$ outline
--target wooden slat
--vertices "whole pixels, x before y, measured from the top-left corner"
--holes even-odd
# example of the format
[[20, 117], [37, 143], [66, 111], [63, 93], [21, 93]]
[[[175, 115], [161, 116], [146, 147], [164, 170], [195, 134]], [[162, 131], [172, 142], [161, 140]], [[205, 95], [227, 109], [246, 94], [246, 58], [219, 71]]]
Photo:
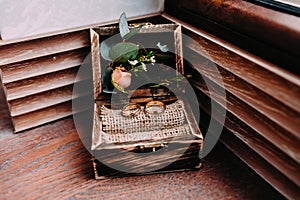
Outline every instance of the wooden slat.
[[72, 100], [73, 85], [69, 85], [67, 86], [48, 91], [40, 93], [26, 97], [14, 100], [9, 102], [11, 116], [14, 117], [45, 108], [61, 103], [66, 102]]
[[226, 42], [182, 21], [167, 15], [163, 15], [168, 19], [180, 24], [185, 28], [184, 34], [185, 33], [190, 37], [184, 37], [183, 45], [184, 44], [196, 52], [214, 62], [225, 69], [268, 94], [289, 107], [300, 113], [300, 81], [299, 77], [284, 70], [277, 66], [270, 63]]
[[[220, 137], [220, 141], [238, 157], [244, 162], [253, 170], [262, 177], [272, 186], [282, 193], [286, 198], [291, 199], [300, 196], [300, 191], [298, 187], [290, 180], [277, 170], [252, 149], [246, 145], [245, 145], [243, 141], [239, 140], [234, 134], [224, 127], [222, 133]], [[200, 125], [202, 129], [206, 132], [208, 131], [209, 123], [216, 124], [220, 125], [218, 121], [210, 117], [210, 113], [208, 113], [204, 110], [201, 110], [201, 117]], [[214, 134], [210, 132], [208, 133], [214, 135]], [[200, 99], [200, 103], [202, 102]]]
[[[284, 138], [288, 138], [291, 134], [300, 140], [299, 129], [300, 131], [300, 117], [299, 113], [288, 107], [262, 91], [244, 81], [238, 77], [207, 59], [201, 56], [195, 52], [186, 48], [185, 51], [186, 59], [192, 64], [194, 68], [207, 78], [220, 86], [224, 85], [227, 91], [231, 93], [260, 113], [273, 121], [277, 124], [281, 126], [276, 132], [280, 132], [279, 130], [285, 129], [291, 133], [286, 133], [286, 131], [282, 131], [280, 135]], [[222, 83], [218, 83], [217, 79], [219, 73], [222, 77]], [[271, 133], [268, 137], [272, 138], [271, 135], [278, 135]]]
[[0, 46], [0, 65], [5, 65], [35, 58], [49, 55], [81, 48], [89, 46], [89, 40], [88, 31], [80, 31], [78, 32], [68, 33], [55, 36], [37, 39], [24, 42], [6, 45]]
[[[250, 53], [184, 22], [166, 14], [162, 14], [166, 18], [182, 25], [184, 32], [188, 37], [184, 37], [185, 53], [185, 58], [202, 74], [202, 78], [193, 73], [193, 84], [197, 87], [198, 95], [200, 100], [201, 108], [211, 115], [210, 111], [211, 101], [218, 104], [218, 115], [213, 117], [221, 123], [224, 114], [220, 110], [227, 109], [225, 127], [234, 135], [231, 137], [238, 141], [238, 145], [234, 143], [228, 143], [230, 147], [235, 145], [237, 154], [242, 155], [242, 149], [250, 149], [252, 153], [260, 157], [255, 164], [253, 160], [242, 158], [250, 165], [265, 179], [273, 186], [288, 197], [292, 197], [299, 196], [300, 181], [299, 176], [300, 148], [299, 124], [300, 110], [300, 78], [296, 75], [289, 72]], [[225, 100], [222, 90], [225, 86], [226, 92]], [[283, 184], [275, 178], [281, 178], [285, 184]], [[205, 83], [210, 85], [210, 91]], [[292, 188], [287, 188], [289, 183]], [[191, 51], [196, 56], [191, 55]], [[262, 165], [268, 167], [261, 168]]]
[[300, 80], [299, 78], [294, 81], [289, 79], [287, 73], [285, 77], [285, 75], [279, 76], [266, 69], [263, 68], [259, 65], [252, 62], [206, 39], [198, 37], [194, 34], [191, 33], [190, 36], [193, 36], [193, 40], [188, 40], [184, 42], [191, 49], [214, 62], [220, 66], [234, 74], [254, 86], [262, 90], [282, 103], [288, 106], [298, 112], [300, 112]]
[[84, 48], [84, 49], [73, 50], [68, 52], [61, 53], [33, 59], [25, 61], [7, 65], [2, 66], [1, 68], [3, 75], [3, 83], [6, 84], [12, 82], [21, 80], [53, 72], [81, 65], [83, 61], [86, 56], [89, 49]]
[[229, 149], [243, 161], [272, 186], [276, 189], [288, 199], [292, 199], [300, 196], [300, 192], [299, 187], [287, 178], [280, 172], [274, 168], [268, 163], [260, 156], [256, 153], [246, 146], [233, 135], [228, 133], [224, 133], [220, 139], [225, 146]]
[[[172, 4], [174, 13], [181, 11], [178, 15], [183, 19], [183, 12], [187, 12], [191, 15], [186, 17], [206, 16], [210, 20], [228, 27], [228, 28], [255, 38], [255, 39], [274, 46], [279, 49], [283, 49], [293, 55], [300, 56], [299, 48], [300, 38], [300, 19], [298, 17], [280, 12], [274, 9], [270, 9], [260, 5], [255, 5], [254, 3], [241, 0], [228, 0], [224, 1], [214, 0], [191, 0], [187, 2], [183, 0], [173, 1]], [[284, 40], [280, 40], [281, 36]]]
[[10, 83], [5, 85], [6, 90], [7, 100], [10, 101], [20, 98], [46, 91], [72, 84], [75, 80], [78, 68], [79, 67], [75, 67], [75, 68], [65, 70], [45, 75], [41, 76], [34, 77], [30, 79], [26, 79], [21, 81]]
[[26, 114], [11, 118], [13, 119], [14, 128], [15, 132], [19, 132], [28, 129], [47, 123], [72, 115], [72, 104], [70, 101], [61, 104], [50, 107]]
[[[231, 94], [227, 94], [227, 109], [225, 125], [226, 128], [235, 134], [236, 137], [240, 139], [244, 143], [256, 152], [278, 170], [292, 181], [300, 188], [300, 182], [299, 175], [300, 165], [293, 160], [289, 157], [282, 151], [277, 148], [269, 141], [261, 136], [256, 130], [243, 122], [239, 117], [235, 116], [236, 112], [231, 113], [231, 109], [234, 107], [239, 107], [244, 108], [243, 105], [239, 105], [239, 101], [235, 102], [228, 96]], [[198, 84], [196, 88], [201, 92], [196, 92], [200, 100], [200, 107], [207, 112], [210, 113], [210, 108], [211, 106], [210, 101], [214, 101], [220, 108], [226, 108], [224, 104], [219, 105], [220, 101], [216, 98], [219, 94], [217, 93], [218, 89], [213, 90], [208, 92], [206, 85], [204, 88], [202, 85]], [[217, 121], [221, 122], [222, 120], [223, 114], [219, 113], [221, 114], [214, 116]], [[249, 116], [256, 114], [250, 112]], [[229, 108], [230, 104], [232, 108]]]
[[224, 1], [216, 0], [192, 0], [188, 2], [181, 0], [166, 0], [165, 7], [167, 15], [164, 12], [163, 16], [168, 16], [172, 15], [178, 19], [183, 20], [194, 26], [204, 30], [243, 49], [256, 55], [294, 73], [300, 74], [300, 69], [296, 66], [299, 66], [300, 60], [299, 54], [300, 50], [298, 43], [300, 43], [300, 31], [299, 27], [300, 21], [298, 17], [281, 12], [241, 0], [228, 0]]

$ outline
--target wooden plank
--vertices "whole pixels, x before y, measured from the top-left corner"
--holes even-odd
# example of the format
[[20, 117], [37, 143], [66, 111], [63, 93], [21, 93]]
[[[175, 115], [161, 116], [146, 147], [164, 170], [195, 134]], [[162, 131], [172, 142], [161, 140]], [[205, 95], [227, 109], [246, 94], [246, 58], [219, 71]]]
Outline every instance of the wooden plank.
[[20, 98], [50, 90], [68, 85], [73, 84], [77, 75], [78, 67], [74, 67], [76, 68], [73, 68], [57, 72], [45, 75], [39, 76], [29, 79], [22, 80], [17, 82], [10, 83], [5, 85], [6, 90], [7, 100], [10, 101]]
[[168, 19], [180, 24], [185, 28], [184, 34], [185, 32], [190, 38], [185, 37], [183, 43], [184, 45], [203, 56], [214, 62], [223, 68], [263, 91], [289, 107], [300, 113], [300, 80], [298, 76], [290, 73], [281, 68], [262, 59], [248, 52], [211, 35], [189, 24], [167, 15], [163, 15]]
[[14, 131], [17, 132], [23, 131], [37, 126], [57, 120], [68, 116], [72, 115], [72, 103], [73, 102], [69, 101], [67, 102], [43, 109], [18, 116], [12, 118], [14, 126]]
[[230, 72], [263, 91], [269, 95], [298, 112], [300, 112], [300, 81], [299, 77], [295, 78], [294, 82], [289, 79], [287, 73], [285, 77], [285, 75], [279, 76], [264, 68], [232, 52], [208, 40], [191, 33], [190, 36], [192, 36], [193, 40], [188, 39], [183, 43], [189, 48], [203, 56], [209, 59]]
[[[300, 35], [299, 36], [300, 30], [299, 28], [300, 24], [300, 19], [298, 17], [273, 10], [260, 5], [256, 5], [250, 2], [239, 0], [228, 0], [224, 1], [212, 0], [191, 0], [187, 2], [182, 0], [175, 0], [166, 3], [167, 8], [166, 9], [172, 13], [180, 12], [178, 18], [190, 18], [198, 16], [204, 16], [210, 20], [228, 27], [228, 28], [255, 38], [255, 39], [274, 46], [279, 49], [283, 49], [291, 54], [299, 57], [300, 54], [299, 49]], [[285, 38], [282, 40], [278, 39], [280, 38]], [[185, 12], [189, 13], [184, 15]]]
[[[220, 103], [224, 102], [222, 105], [230, 112], [236, 116], [240, 121], [246, 124], [278, 148], [297, 162], [300, 163], [300, 151], [299, 147], [300, 143], [300, 139], [295, 137], [288, 132], [283, 128], [274, 123], [260, 113], [241, 101], [241, 100], [228, 92], [226, 94], [226, 102], [222, 101], [220, 91], [221, 91], [216, 84], [207, 80], [205, 84], [199, 77], [194, 77], [193, 80], [198, 80], [193, 82], [193, 84], [208, 96], [211, 96], [216, 102]], [[209, 84], [214, 90], [208, 90], [206, 84]]]
[[9, 102], [11, 116], [14, 117], [28, 113], [45, 108], [58, 104], [72, 100], [73, 85], [69, 85], [67, 86], [48, 91], [40, 93], [26, 97], [14, 100]]
[[[271, 187], [222, 145], [218, 145], [205, 159], [205, 165], [200, 171], [194, 172], [159, 174], [148, 176], [127, 177], [105, 181], [94, 180], [90, 158], [90, 154], [82, 144], [75, 127], [72, 118], [68, 118], [17, 135], [11, 134], [2, 134], [7, 130], [0, 126], [1, 134], [0, 141], [1, 145], [0, 154], [0, 161], [1, 165], [0, 176], [1, 191], [11, 191], [0, 193], [1, 199], [52, 199], [96, 199], [100, 197], [104, 199], [135, 199], [139, 198], [156, 199], [182, 199], [186, 198], [195, 199], [202, 197], [205, 199], [218, 199], [224, 197], [231, 199], [282, 199], [281, 195]], [[3, 122], [3, 113], [0, 109], [0, 122]]]
[[[264, 138], [253, 128], [252, 128], [235, 115], [237, 113], [231, 113], [229, 107], [226, 114], [225, 127], [233, 133], [238, 138], [249, 147], [252, 149], [274, 167], [288, 178], [300, 188], [300, 182], [299, 173], [300, 167], [298, 163], [285, 154], [287, 153], [280, 150], [271, 143], [268, 139]], [[210, 113], [210, 108], [211, 106], [210, 101], [214, 101], [217, 106], [216, 111], [219, 112], [219, 109], [224, 109], [224, 105], [220, 105], [217, 99], [213, 98], [219, 95], [214, 91], [210, 91], [210, 95], [204, 87], [198, 86], [197, 89], [198, 90], [197, 95], [201, 101], [199, 101], [201, 109], [205, 110], [208, 113]], [[223, 117], [223, 113], [218, 113], [220, 114], [213, 116], [217, 121], [221, 122]], [[227, 105], [231, 105], [234, 107], [240, 106], [236, 103], [238, 102], [233, 102], [228, 100]], [[252, 114], [248, 116], [255, 115], [250, 112]], [[228, 94], [226, 98], [228, 99]]]
[[277, 170], [254, 151], [246, 146], [237, 138], [231, 133], [229, 131], [225, 130], [222, 135], [220, 139], [223, 144], [229, 149], [238, 157], [243, 161], [253, 170], [262, 177], [271, 185], [288, 199], [292, 199], [300, 196], [300, 191], [298, 187], [291, 181], [287, 178], [280, 172]]
[[68, 52], [60, 53], [39, 58], [37, 58], [16, 63], [2, 66], [1, 68], [3, 75], [3, 83], [5, 84], [41, 75], [61, 70], [70, 68], [81, 65], [85, 58], [87, 54], [89, 49], [83, 48], [84, 49], [73, 50]]
[[102, 83], [101, 74], [102, 70], [100, 58], [100, 49], [99, 38], [99, 34], [97, 33], [92, 29], [90, 29], [91, 46], [92, 62], [93, 83], [93, 87], [94, 99], [96, 99], [98, 95], [100, 95], [102, 92]]
[[88, 31], [79, 31], [77, 32], [63, 34], [55, 36], [37, 39], [23, 42], [0, 46], [0, 65], [5, 65], [22, 61], [58, 53], [86, 47], [90, 45]]
[[[271, 165], [257, 153], [249, 147], [241, 140], [234, 135], [231, 131], [224, 127], [221, 135], [219, 139], [225, 146], [229, 149], [239, 158], [244, 162], [254, 171], [260, 176], [264, 179], [273, 187], [286, 197], [286, 198], [291, 199], [300, 196], [300, 191], [298, 187], [290, 180], [280, 172]], [[208, 114], [205, 110], [201, 110], [201, 118], [200, 125], [203, 131], [208, 132], [209, 123], [215, 124], [219, 124], [219, 122], [213, 118], [212, 119], [209, 112]], [[209, 133], [213, 135], [210, 131]]]
[[[185, 57], [193, 66], [199, 73], [203, 75], [207, 78], [220, 86], [224, 85], [226, 90], [238, 98], [242, 101], [246, 103], [258, 112], [270, 119], [280, 126], [291, 133], [287, 133], [284, 131], [280, 134], [283, 138], [287, 137], [291, 134], [296, 138], [300, 139], [299, 131], [300, 129], [300, 116], [297, 112], [283, 104], [264, 92], [249, 84], [240, 78], [236, 76], [230, 72], [215, 64], [206, 58], [201, 56], [195, 52], [186, 48], [185, 51]], [[218, 74], [222, 75], [222, 83], [218, 83]], [[196, 72], [191, 74], [200, 76], [194, 79], [200, 80], [201, 79], [200, 75]]]
[[166, 0], [166, 11], [163, 16], [168, 18], [173, 18], [182, 20], [192, 25], [241, 48], [275, 64], [293, 73], [300, 74], [300, 70], [298, 67], [300, 60], [299, 54], [300, 30], [296, 24], [300, 24], [299, 18], [261, 6], [254, 5], [253, 3], [240, 0], [230, 0], [226, 1], [212, 0], [193, 0], [188, 3], [182, 0]]

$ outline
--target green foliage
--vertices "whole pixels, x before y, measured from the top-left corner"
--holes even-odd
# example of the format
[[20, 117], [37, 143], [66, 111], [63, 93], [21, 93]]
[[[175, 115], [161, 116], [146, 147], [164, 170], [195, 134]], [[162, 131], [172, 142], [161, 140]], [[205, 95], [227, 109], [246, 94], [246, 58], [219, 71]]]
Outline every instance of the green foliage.
[[[145, 48], [140, 48], [138, 44], [126, 41], [138, 33], [142, 28], [145, 25], [143, 24], [135, 28], [129, 29], [127, 19], [125, 13], [122, 13], [119, 20], [119, 29], [121, 37], [124, 41], [118, 43], [113, 46], [107, 45], [110, 44], [104, 41], [101, 43], [100, 50], [101, 56], [106, 60], [110, 61], [111, 63], [102, 76], [102, 80], [103, 92], [108, 93], [115, 93], [114, 88], [122, 92], [126, 92], [124, 88], [119, 85], [114, 83], [112, 79], [112, 74], [116, 67], [122, 67], [126, 71], [131, 71], [136, 77], [141, 75], [142, 77], [146, 77], [147, 68], [145, 64], [150, 63], [154, 66], [156, 62], [163, 62], [172, 58], [172, 56], [165, 54], [169, 49], [168, 49], [167, 45], [162, 45], [158, 41], [157, 45], [160, 50], [160, 53], [151, 51], [148, 52]], [[170, 83], [175, 81], [175, 82], [180, 80], [172, 77], [171, 79], [165, 79], [161, 82], [156, 85], [157, 86], [169, 85]]]
[[114, 87], [112, 83], [111, 82], [111, 77], [113, 70], [112, 68], [108, 67], [104, 72], [102, 76], [102, 82], [103, 92], [108, 93], [113, 93], [112, 91]]
[[104, 40], [101, 44], [100, 48], [101, 56], [106, 60], [111, 61], [113, 60], [109, 57], [109, 53], [110, 49], [108, 45], [107, 45], [105, 41]]
[[137, 34], [144, 25], [144, 24], [141, 25], [131, 30], [130, 31], [129, 33], [125, 34], [122, 38], [125, 40], [127, 40], [133, 36]]
[[130, 31], [128, 25], [127, 19], [125, 13], [123, 12], [120, 17], [119, 22], [119, 31], [122, 38], [124, 39], [124, 37], [126, 34], [130, 33]]
[[142, 25], [131, 30], [129, 29], [128, 24], [125, 13], [122, 13], [120, 17], [119, 24], [119, 29], [121, 37], [125, 40], [122, 42], [117, 44], [111, 48], [104, 41], [101, 43], [100, 50], [102, 57], [106, 60], [121, 63], [125, 63], [130, 59], [134, 59], [136, 58], [138, 54], [139, 46], [133, 43], [126, 42], [126, 39], [127, 40], [132, 37], [139, 32], [139, 30], [144, 26]]
[[113, 60], [114, 62], [125, 63], [130, 59], [135, 59], [138, 54], [139, 50], [139, 46], [133, 43], [125, 42], [121, 43], [119, 43], [112, 47], [109, 52], [109, 58]]

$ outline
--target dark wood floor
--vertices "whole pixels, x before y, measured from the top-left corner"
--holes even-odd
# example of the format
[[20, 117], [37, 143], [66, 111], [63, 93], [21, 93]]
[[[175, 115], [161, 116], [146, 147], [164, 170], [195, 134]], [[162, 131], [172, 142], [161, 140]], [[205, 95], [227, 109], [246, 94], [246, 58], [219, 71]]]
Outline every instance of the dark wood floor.
[[203, 167], [200, 171], [194, 172], [182, 172], [130, 177], [99, 181], [93, 179], [93, 173], [89, 153], [82, 144], [75, 129], [72, 118], [68, 118], [28, 131], [17, 134], [13, 134], [3, 97], [0, 94], [0, 186], [0, 199], [126, 199], [230, 199], [282, 199], [283, 197], [279, 194], [223, 146], [220, 143], [203, 161]]

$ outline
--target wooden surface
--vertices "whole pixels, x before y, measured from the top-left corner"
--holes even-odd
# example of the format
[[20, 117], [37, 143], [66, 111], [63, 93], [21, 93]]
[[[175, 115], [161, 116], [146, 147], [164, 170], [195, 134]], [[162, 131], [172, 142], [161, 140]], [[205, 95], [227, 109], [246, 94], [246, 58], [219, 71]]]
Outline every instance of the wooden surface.
[[3, 93], [0, 97], [0, 186], [0, 199], [167, 199], [282, 199], [284, 198], [273, 189], [237, 158], [228, 150], [220, 144], [203, 160], [203, 168], [197, 172], [182, 172], [130, 177], [99, 181], [93, 179], [93, 173], [90, 155], [82, 144], [75, 129], [72, 118], [68, 118], [28, 131], [18, 134], [13, 134], [3, 96]]
[[[215, 110], [218, 114], [212, 118], [221, 124], [224, 117], [222, 110], [227, 110], [226, 115], [225, 126], [231, 134], [237, 138], [240, 142], [260, 156], [265, 162], [254, 163], [244, 158], [243, 154], [238, 154], [254, 171], [259, 170], [263, 172], [259, 174], [287, 197], [291, 198], [296, 195], [300, 197], [300, 179], [299, 175], [300, 167], [299, 153], [300, 139], [299, 133], [300, 127], [300, 77], [287, 71], [281, 67], [267, 61], [214, 36], [198, 28], [171, 16], [164, 14], [168, 19], [173, 20], [183, 26], [183, 32], [190, 37], [184, 40], [184, 57], [189, 63], [190, 69], [189, 73], [194, 75], [191, 80], [198, 92], [200, 106], [209, 116], [213, 112], [210, 108], [213, 102], [217, 105]], [[280, 171], [272, 176], [267, 172], [263, 170], [268, 166], [274, 169], [271, 171]], [[279, 179], [287, 184], [278, 182]], [[226, 145], [228, 141], [224, 141]]]
[[242, 0], [192, 0], [188, 1], [178, 0], [166, 0], [165, 9], [166, 13], [170, 14], [182, 20], [209, 32], [214, 35], [235, 45], [267, 60], [281, 66], [290, 71], [300, 74], [299, 66], [300, 60], [300, 46], [298, 45], [300, 41], [300, 18], [296, 16], [291, 15], [274, 10]]
[[85, 58], [90, 51], [89, 30], [80, 31], [36, 39], [17, 43], [13, 43], [5, 45], [0, 45], [0, 69], [6, 95], [14, 127], [14, 132], [19, 132], [33, 127], [71, 115], [70, 101], [72, 97], [72, 87], [76, 77], [78, 68], [83, 62]]
[[[41, 197], [47, 198], [64, 197], [72, 199], [101, 197], [105, 198], [132, 197], [141, 198], [145, 197], [186, 198], [220, 199], [224, 197], [232, 199], [257, 199], [265, 195], [270, 198], [276, 199], [281, 197], [248, 168], [222, 146], [218, 148], [204, 160], [204, 168], [198, 172], [177, 173], [119, 179], [97, 182], [92, 179], [92, 169], [89, 155], [79, 140], [71, 118], [60, 121], [16, 135], [12, 135], [4, 100], [0, 105], [0, 138], [1, 190], [0, 199], [29, 199]], [[227, 94], [228, 113], [225, 125], [226, 131], [221, 138], [225, 145], [229, 148], [250, 167], [272, 185], [290, 198], [299, 196], [299, 180], [297, 172], [299, 165], [299, 131], [299, 80], [297, 76], [288, 72], [277, 66], [252, 55], [247, 52], [187, 24], [183, 23], [184, 30], [201, 45], [206, 47], [205, 51], [187, 40], [185, 44], [191, 52], [197, 55], [195, 69], [208, 79], [216, 88], [220, 87], [213, 71], [209, 71], [209, 66], [215, 63], [223, 76]], [[32, 46], [30, 42], [24, 42], [21, 46], [12, 44], [0, 47], [0, 58], [3, 65], [6, 94], [9, 98], [10, 111], [14, 114], [13, 121], [17, 132], [71, 115], [70, 91], [77, 69], [77, 63], [85, 56], [80, 52], [88, 45], [86, 32], [53, 37], [50, 41], [43, 39], [34, 41], [39, 45]], [[201, 106], [209, 117], [210, 100], [219, 103], [221, 109], [224, 105], [218, 100], [218, 93], [209, 94], [205, 85], [199, 80], [193, 83], [198, 89], [200, 99], [204, 99]], [[38, 67], [40, 60], [45, 71], [33, 70], [32, 66]], [[24, 73], [23, 64], [35, 77]], [[16, 73], [9, 73], [12, 66]], [[29, 101], [36, 105], [23, 103]], [[72, 58], [70, 62], [64, 58]], [[63, 40], [65, 45], [59, 43]], [[50, 99], [45, 99], [45, 95]]]

